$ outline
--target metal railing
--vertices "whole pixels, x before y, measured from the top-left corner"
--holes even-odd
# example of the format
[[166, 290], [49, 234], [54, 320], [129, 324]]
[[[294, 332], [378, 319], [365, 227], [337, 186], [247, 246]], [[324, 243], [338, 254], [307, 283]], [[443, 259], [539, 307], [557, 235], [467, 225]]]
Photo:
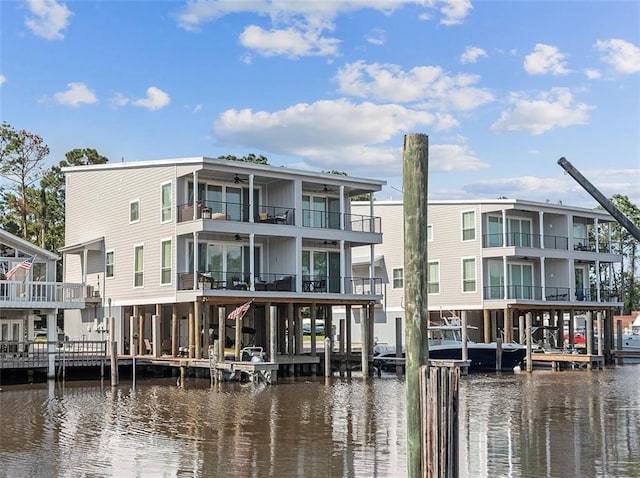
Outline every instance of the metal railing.
[[[96, 366], [107, 356], [107, 341], [66, 341], [62, 342], [26, 341], [1, 341], [0, 346], [0, 368], [7, 369], [12, 368], [47, 369], [50, 355], [54, 355], [56, 362], [62, 362], [68, 366]], [[52, 352], [48, 351], [51, 345]]]
[[383, 295], [383, 284], [381, 278], [359, 277], [345, 277], [345, 292], [348, 293], [362, 295]]

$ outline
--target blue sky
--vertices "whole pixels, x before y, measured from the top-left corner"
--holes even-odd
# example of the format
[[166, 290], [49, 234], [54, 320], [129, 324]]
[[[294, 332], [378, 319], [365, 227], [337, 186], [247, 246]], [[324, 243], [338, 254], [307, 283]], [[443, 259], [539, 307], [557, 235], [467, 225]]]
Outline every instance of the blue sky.
[[1, 2], [0, 114], [3, 121], [41, 136], [52, 150], [47, 162], [57, 164], [73, 148], [94, 148], [114, 162], [198, 156], [264, 154], [272, 165], [318, 171], [336, 169], [353, 176], [388, 180], [378, 199], [399, 199], [402, 186], [402, 138], [405, 133], [429, 134], [429, 194], [431, 199], [469, 199], [506, 197], [592, 207], [598, 204], [556, 163], [563, 155], [608, 197], [615, 193], [625, 194], [640, 206], [640, 1], [546, 1], [388, 0], [272, 1], [255, 0], [201, 1], [75, 1], [31, 0]]

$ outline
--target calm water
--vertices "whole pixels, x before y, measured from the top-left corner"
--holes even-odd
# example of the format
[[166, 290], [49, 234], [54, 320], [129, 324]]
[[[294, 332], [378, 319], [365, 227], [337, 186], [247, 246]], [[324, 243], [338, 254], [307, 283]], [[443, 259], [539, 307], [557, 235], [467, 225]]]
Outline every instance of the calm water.
[[[176, 386], [175, 380], [138, 381], [135, 391], [127, 381], [112, 390], [108, 382], [74, 382], [4, 387], [0, 397], [0, 476], [5, 477], [325, 477], [401, 477], [406, 475], [405, 383], [391, 375], [381, 378], [325, 379], [292, 381], [269, 387], [228, 383], [210, 389], [208, 380], [190, 379], [182, 389]], [[462, 378], [460, 404], [461, 477], [640, 477], [640, 364], [595, 371], [536, 372], [531, 375], [474, 375]]]

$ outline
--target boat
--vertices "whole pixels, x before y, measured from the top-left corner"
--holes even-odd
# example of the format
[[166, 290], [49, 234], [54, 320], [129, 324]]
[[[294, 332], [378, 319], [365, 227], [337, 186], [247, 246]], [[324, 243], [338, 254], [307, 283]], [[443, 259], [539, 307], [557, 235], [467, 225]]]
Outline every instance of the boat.
[[[428, 325], [429, 353], [429, 359], [454, 360], [461, 360], [463, 344], [462, 337], [462, 326], [458, 318], [446, 318], [441, 325], [432, 324]], [[497, 359], [496, 354], [498, 346], [497, 342], [483, 343], [478, 343], [467, 338], [467, 348], [469, 363], [469, 371], [496, 370]], [[515, 343], [502, 343], [501, 370], [506, 371], [512, 371], [522, 363], [526, 356], [526, 345]], [[388, 367], [394, 367], [393, 360], [397, 360], [395, 346], [377, 344], [374, 348], [374, 360]], [[384, 358], [390, 358], [389, 363], [385, 364]], [[404, 351], [400, 357], [404, 357]]]

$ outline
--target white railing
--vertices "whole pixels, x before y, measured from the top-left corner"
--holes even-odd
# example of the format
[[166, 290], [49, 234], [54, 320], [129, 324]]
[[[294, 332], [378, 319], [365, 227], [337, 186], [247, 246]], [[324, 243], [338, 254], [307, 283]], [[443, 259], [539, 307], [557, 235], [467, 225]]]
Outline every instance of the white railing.
[[0, 281], [0, 304], [11, 302], [17, 302], [42, 303], [43, 305], [47, 303], [85, 303], [85, 288], [83, 284], [75, 283], [49, 282], [27, 281], [28, 282], [10, 281]]

